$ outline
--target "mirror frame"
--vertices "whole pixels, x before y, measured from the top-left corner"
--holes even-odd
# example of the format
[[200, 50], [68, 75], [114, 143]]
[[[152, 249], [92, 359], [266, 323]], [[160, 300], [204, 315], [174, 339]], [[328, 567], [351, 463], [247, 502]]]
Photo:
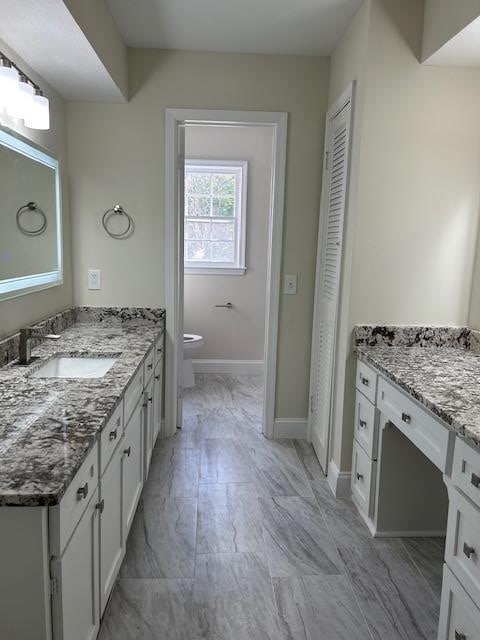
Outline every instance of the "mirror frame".
[[0, 145], [8, 148], [45, 165], [53, 169], [55, 173], [56, 228], [57, 268], [52, 271], [13, 278], [0, 280], [0, 302], [6, 300], [63, 284], [63, 250], [62, 217], [62, 197], [60, 167], [59, 160], [50, 152], [14, 131], [0, 126]]

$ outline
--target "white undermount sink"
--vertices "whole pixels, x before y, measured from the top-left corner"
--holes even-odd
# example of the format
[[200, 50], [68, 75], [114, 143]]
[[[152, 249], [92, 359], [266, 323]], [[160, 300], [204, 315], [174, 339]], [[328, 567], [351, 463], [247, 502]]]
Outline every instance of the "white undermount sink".
[[114, 358], [102, 357], [55, 357], [50, 360], [40, 368], [32, 373], [30, 377], [43, 378], [101, 378], [108, 372], [116, 360]]

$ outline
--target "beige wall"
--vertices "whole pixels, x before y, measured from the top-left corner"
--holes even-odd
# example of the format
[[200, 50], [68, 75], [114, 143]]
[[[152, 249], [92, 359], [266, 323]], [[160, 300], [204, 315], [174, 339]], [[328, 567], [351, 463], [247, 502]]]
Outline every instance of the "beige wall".
[[64, 101], [43, 79], [36, 74], [0, 40], [0, 49], [13, 60], [33, 78], [44, 90], [50, 101], [50, 108], [51, 128], [47, 131], [37, 131], [26, 128], [19, 121], [0, 114], [0, 124], [10, 128], [45, 148], [60, 159], [62, 178], [63, 243], [64, 249], [64, 284], [59, 286], [0, 302], [0, 338], [14, 333], [21, 327], [68, 307], [73, 303], [71, 269], [70, 238], [70, 224], [67, 177], [66, 120], [66, 110]]
[[106, 0], [64, 0], [69, 11], [81, 29], [98, 56], [101, 62], [119, 89], [119, 101], [128, 96], [127, 48], [107, 5]]
[[[350, 329], [357, 323], [459, 325], [467, 323], [479, 210], [480, 140], [480, 119], [477, 114], [480, 101], [480, 71], [423, 66], [418, 61], [420, 51], [423, 3], [419, 0], [371, 0], [369, 22], [361, 151], [358, 166], [354, 166], [358, 182], [355, 219], [350, 221], [354, 226], [349, 319]], [[353, 432], [352, 410], [353, 406], [352, 360], [347, 363], [346, 389], [337, 388], [337, 394], [345, 395], [345, 412], [342, 421], [335, 422], [334, 459], [341, 469], [350, 469]]]
[[[195, 126], [186, 128], [185, 143], [186, 157], [194, 159], [225, 160], [247, 160], [248, 167], [246, 226], [246, 275], [185, 275], [185, 293], [184, 322], [185, 332], [199, 334], [204, 337], [204, 345], [193, 355], [196, 359], [263, 360], [266, 292], [268, 225], [273, 147], [273, 132], [271, 127], [227, 127]], [[231, 311], [215, 307], [216, 304], [225, 304], [228, 300], [235, 306]]]
[[[166, 107], [234, 109], [285, 111], [289, 113], [289, 124], [283, 262], [283, 272], [299, 274], [298, 296], [283, 296], [281, 301], [278, 356], [277, 417], [306, 417], [307, 405], [316, 242], [324, 125], [328, 87], [329, 62], [327, 58], [179, 52], [129, 49], [130, 90], [131, 100], [127, 105], [68, 104], [69, 146], [74, 234], [75, 296], [77, 304], [110, 305], [164, 305], [164, 120]], [[130, 240], [121, 242], [106, 237], [100, 226], [101, 213], [118, 201], [135, 217], [136, 231]], [[98, 292], [86, 290], [86, 279], [88, 267], [102, 268], [103, 290]]]
[[431, 56], [475, 19], [480, 15], [480, 0], [425, 0], [424, 22], [422, 56], [422, 60], [426, 60]]

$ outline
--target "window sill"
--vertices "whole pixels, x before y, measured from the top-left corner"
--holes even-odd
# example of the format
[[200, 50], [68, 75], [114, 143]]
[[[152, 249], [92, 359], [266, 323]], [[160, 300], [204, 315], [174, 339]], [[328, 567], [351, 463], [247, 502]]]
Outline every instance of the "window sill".
[[246, 271], [246, 267], [184, 267], [184, 275], [234, 275], [238, 276], [245, 275]]

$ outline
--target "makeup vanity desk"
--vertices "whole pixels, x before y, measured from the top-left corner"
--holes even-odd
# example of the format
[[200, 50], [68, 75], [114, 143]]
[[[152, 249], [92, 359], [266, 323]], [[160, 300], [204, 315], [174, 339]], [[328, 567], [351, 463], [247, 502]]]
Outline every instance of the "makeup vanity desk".
[[446, 545], [438, 640], [480, 640], [480, 354], [478, 333], [465, 329], [448, 329], [402, 328], [399, 334], [388, 328], [358, 327], [355, 331], [357, 357], [354, 434], [351, 487], [353, 501], [373, 536], [446, 536]]

